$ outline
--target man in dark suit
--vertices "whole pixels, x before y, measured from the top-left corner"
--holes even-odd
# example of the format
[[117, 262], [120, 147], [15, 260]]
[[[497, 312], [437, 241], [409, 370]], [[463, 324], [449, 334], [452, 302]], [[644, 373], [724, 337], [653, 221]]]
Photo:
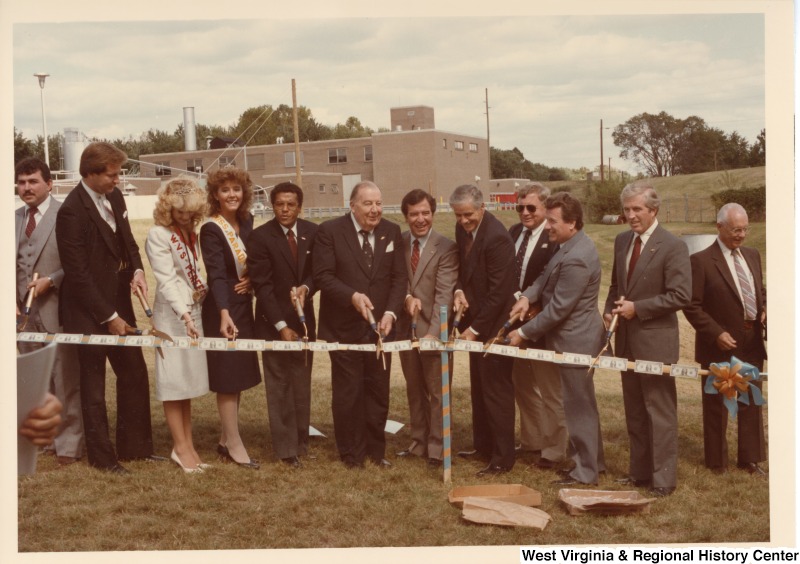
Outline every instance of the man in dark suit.
[[[400, 204], [410, 230], [403, 233], [403, 254], [407, 268], [408, 294], [397, 324], [398, 339], [402, 340], [412, 338], [411, 327], [413, 316], [417, 316], [416, 337], [439, 339], [440, 335], [440, 309], [444, 305], [449, 313], [452, 307], [453, 296], [458, 274], [458, 249], [455, 243], [431, 229], [437, 202], [429, 193], [416, 188], [406, 194]], [[410, 455], [427, 457], [429, 466], [438, 468], [443, 458], [441, 354], [435, 351], [410, 350], [399, 353], [406, 385], [410, 416], [411, 445], [397, 455], [402, 457]]]
[[[523, 340], [537, 341], [544, 337], [547, 348], [559, 353], [568, 352], [595, 356], [602, 346], [604, 327], [597, 305], [601, 275], [600, 261], [595, 245], [583, 230], [583, 212], [579, 201], [569, 193], [561, 192], [548, 198], [546, 202], [549, 241], [560, 248], [547, 264], [544, 271], [523, 294], [511, 312], [525, 316], [532, 304], [540, 303], [542, 310], [523, 326], [509, 334], [510, 345], [519, 346]], [[597, 484], [600, 472], [605, 471], [604, 451], [592, 372], [587, 373], [586, 367], [560, 364], [559, 369], [567, 427], [569, 434], [569, 454], [576, 465], [562, 478], [553, 482], [557, 485]]]
[[[64, 276], [59, 307], [64, 329], [70, 333], [124, 335], [136, 324], [130, 292], [137, 287], [146, 295], [147, 289], [139, 249], [132, 234], [123, 194], [117, 187], [122, 165], [128, 160], [124, 153], [109, 143], [96, 142], [88, 145], [82, 154], [80, 164], [81, 181], [69, 194], [57, 214], [56, 235]], [[141, 348], [89, 345], [78, 347], [81, 398], [86, 447], [89, 465], [118, 474], [128, 472], [117, 460], [165, 460], [153, 455], [150, 414], [148, 373]], [[110, 439], [105, 398], [105, 380], [106, 358], [110, 361], [117, 378], [117, 410], [116, 451]]]
[[[354, 187], [350, 197], [351, 213], [322, 223], [318, 229], [313, 252], [313, 281], [320, 292], [319, 337], [324, 340], [350, 344], [375, 344], [378, 337], [369, 322], [370, 312], [376, 321], [376, 328], [384, 338], [391, 337], [397, 315], [402, 307], [407, 288], [407, 279], [402, 250], [402, 240], [399, 226], [382, 218], [381, 190], [371, 181], [362, 181]], [[362, 467], [366, 457], [381, 467], [392, 466], [385, 458], [385, 426], [388, 414], [391, 356], [386, 354], [386, 369], [374, 352], [345, 350], [330, 352], [332, 376], [332, 407], [336, 440], [341, 459], [347, 467]]]
[[[35, 296], [25, 330], [38, 332], [55, 333], [61, 331], [58, 312], [59, 293], [64, 277], [55, 236], [56, 216], [62, 203], [51, 196], [52, 184], [50, 169], [44, 162], [36, 158], [27, 158], [16, 164], [15, 173], [18, 193], [25, 205], [15, 211], [15, 229], [17, 309], [23, 308], [26, 294], [33, 289]], [[78, 461], [82, 455], [84, 441], [80, 399], [79, 374], [76, 346], [59, 344], [51, 378], [50, 388], [63, 406], [63, 420], [54, 442], [54, 449], [59, 465], [67, 465]], [[21, 353], [31, 352], [41, 347], [41, 343], [19, 342], [18, 346]], [[37, 281], [32, 280], [34, 273], [40, 275]]]
[[[275, 218], [254, 230], [248, 240], [247, 267], [256, 297], [256, 335], [259, 339], [270, 340], [297, 341], [303, 336], [316, 341], [315, 317], [312, 298], [315, 288], [312, 279], [311, 254], [318, 225], [300, 218], [303, 202], [303, 191], [290, 181], [275, 186], [269, 194]], [[273, 451], [278, 459], [293, 468], [302, 467], [298, 457], [307, 455], [310, 413], [311, 372], [313, 357], [309, 352], [263, 351], [262, 357]], [[305, 326], [300, 319], [292, 299], [299, 300], [304, 314]]]
[[[456, 236], [460, 259], [459, 278], [454, 301], [455, 307], [464, 306], [465, 312], [460, 326], [465, 327], [461, 334], [463, 340], [486, 342], [495, 337], [509, 316], [517, 285], [514, 274], [514, 245], [508, 232], [501, 222], [485, 210], [481, 191], [474, 185], [462, 185], [455, 189], [449, 200], [457, 221]], [[473, 433], [473, 450], [462, 451], [457, 454], [463, 458], [480, 458], [488, 460], [488, 465], [477, 473], [480, 477], [505, 473], [511, 470], [515, 462], [515, 414], [514, 391], [511, 373], [514, 359], [505, 356], [470, 352], [469, 356]]]
[[[670, 364], [678, 362], [680, 349], [677, 312], [690, 303], [691, 295], [691, 268], [686, 244], [660, 226], [656, 218], [660, 203], [657, 193], [649, 183], [635, 182], [624, 187], [621, 193], [621, 202], [630, 230], [615, 238], [612, 278], [604, 310], [605, 321], [609, 324], [614, 314], [619, 314], [619, 323], [616, 333], [616, 355], [633, 360], [647, 360]], [[660, 374], [643, 374], [628, 370], [622, 374], [623, 398], [630, 444], [630, 475], [621, 481], [640, 487], [650, 487], [652, 495], [663, 496], [671, 494], [677, 486], [678, 432], [676, 384], [673, 378]]]
[[[512, 374], [516, 401], [520, 414], [520, 451], [538, 453], [539, 457], [533, 464], [545, 469], [553, 468], [564, 459], [567, 445], [567, 430], [562, 397], [561, 382], [558, 366], [553, 363], [516, 358]], [[518, 189], [516, 209], [521, 222], [514, 225], [508, 230], [515, 243], [516, 254], [515, 263], [515, 278], [520, 293], [532, 285], [534, 281], [544, 270], [555, 251], [556, 245], [549, 242], [549, 230], [545, 221], [545, 202], [551, 191], [539, 182], [531, 182]], [[545, 349], [547, 344], [543, 338], [529, 344], [530, 348]]]
[[[685, 316], [696, 330], [695, 359], [705, 368], [716, 362], [730, 362], [732, 355], [762, 370], [764, 361], [767, 357], [763, 334], [766, 322], [766, 290], [763, 284], [761, 258], [757, 250], [742, 246], [746, 237], [749, 225], [747, 213], [740, 204], [728, 203], [721, 208], [717, 217], [718, 240], [709, 247], [691, 256], [692, 276], [692, 303], [684, 309]], [[750, 394], [749, 404], [739, 403], [737, 416], [738, 436], [737, 466], [752, 474], [767, 475], [758, 463], [766, 460], [766, 443], [761, 405], [755, 405]], [[728, 464], [728, 451], [726, 435], [728, 413], [721, 394], [712, 395], [702, 392], [702, 402], [705, 460], [706, 466], [718, 473], [724, 473]], [[761, 381], [755, 383], [761, 389]]]

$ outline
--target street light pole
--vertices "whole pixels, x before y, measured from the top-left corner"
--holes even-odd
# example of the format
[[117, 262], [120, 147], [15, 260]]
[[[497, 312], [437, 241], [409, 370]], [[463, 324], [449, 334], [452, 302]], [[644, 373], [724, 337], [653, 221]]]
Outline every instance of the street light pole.
[[45, 73], [34, 73], [34, 76], [38, 78], [40, 89], [40, 93], [42, 117], [42, 122], [44, 138], [44, 142], [45, 162], [49, 168], [50, 165], [49, 160], [49, 150], [47, 132], [45, 113], [44, 95], [43, 93], [45, 85], [45, 79], [50, 75]]

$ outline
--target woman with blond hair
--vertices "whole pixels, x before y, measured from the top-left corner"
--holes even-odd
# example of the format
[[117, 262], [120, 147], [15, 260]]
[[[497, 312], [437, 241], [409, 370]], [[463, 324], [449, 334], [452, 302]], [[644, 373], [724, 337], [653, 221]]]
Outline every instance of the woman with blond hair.
[[[161, 330], [173, 336], [186, 335], [193, 339], [203, 336], [201, 320], [201, 304], [207, 293], [207, 286], [199, 272], [196, 228], [207, 210], [205, 193], [190, 177], [179, 177], [167, 183], [158, 193], [158, 198], [153, 215], [156, 225], [149, 230], [145, 249], [157, 283], [153, 312], [153, 323]], [[191, 399], [209, 392], [207, 363], [205, 354], [195, 350], [172, 348], [163, 348], [163, 358], [156, 354], [156, 398], [163, 402], [165, 416], [173, 441], [171, 459], [187, 473], [202, 472], [205, 467], [193, 445], [191, 422]]]
[[[253, 217], [249, 210], [253, 196], [252, 184], [248, 172], [232, 167], [225, 167], [209, 174], [206, 187], [209, 218], [200, 229], [200, 243], [204, 262], [208, 275], [209, 295], [202, 312], [204, 330], [207, 337], [222, 337], [232, 340], [238, 338], [254, 338], [254, 320], [251, 283], [246, 268], [246, 242], [253, 228]], [[210, 389], [217, 393], [217, 402], [222, 428], [221, 436], [217, 449], [222, 459], [235, 462], [244, 468], [259, 469], [259, 464], [250, 458], [240, 437], [238, 419], [241, 392], [260, 384], [261, 375], [256, 351], [207, 351]]]

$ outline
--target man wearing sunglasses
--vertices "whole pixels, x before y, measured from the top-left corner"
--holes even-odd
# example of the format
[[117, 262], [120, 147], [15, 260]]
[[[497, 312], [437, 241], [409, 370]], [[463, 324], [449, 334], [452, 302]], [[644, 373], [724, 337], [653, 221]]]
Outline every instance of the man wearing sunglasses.
[[[520, 414], [520, 444], [518, 448], [521, 453], [531, 452], [539, 455], [533, 465], [546, 469], [552, 469], [566, 457], [567, 432], [562, 397], [560, 376], [557, 365], [547, 362], [518, 358], [514, 362], [512, 375], [516, 401]], [[530, 182], [518, 189], [516, 208], [520, 221], [508, 230], [515, 243], [515, 278], [518, 294], [528, 288], [541, 273], [554, 253], [556, 246], [549, 243], [549, 231], [546, 225], [544, 201], [550, 196], [550, 189], [537, 182]], [[544, 338], [530, 344], [530, 348], [546, 349]]]

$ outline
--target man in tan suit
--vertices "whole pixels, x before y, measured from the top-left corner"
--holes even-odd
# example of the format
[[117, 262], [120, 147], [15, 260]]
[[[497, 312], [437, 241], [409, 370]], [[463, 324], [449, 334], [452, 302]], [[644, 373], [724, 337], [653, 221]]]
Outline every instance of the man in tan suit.
[[[411, 337], [412, 316], [416, 313], [416, 337], [439, 338], [440, 308], [443, 304], [450, 312], [458, 273], [458, 248], [454, 242], [432, 230], [433, 217], [436, 209], [435, 199], [423, 190], [415, 189], [405, 195], [401, 203], [401, 209], [410, 229], [402, 234], [404, 255], [408, 272], [408, 290], [403, 311], [397, 321], [398, 338], [402, 340]], [[438, 467], [443, 457], [441, 355], [438, 351], [400, 351], [401, 366], [406, 380], [411, 423], [411, 445], [406, 449], [396, 454], [400, 457], [416, 456], [427, 457], [429, 466]]]
[[[553, 363], [521, 358], [516, 358], [512, 374], [516, 401], [520, 415], [520, 451], [539, 453], [533, 465], [545, 469], [554, 468], [565, 459], [568, 437], [563, 404], [559, 366]], [[549, 243], [549, 230], [545, 220], [545, 203], [551, 191], [539, 182], [530, 182], [518, 189], [516, 207], [520, 222], [510, 227], [509, 232], [516, 245], [515, 274], [520, 294], [527, 289], [544, 270], [548, 262], [555, 253], [556, 245]], [[545, 338], [530, 344], [529, 348], [546, 349]]]

